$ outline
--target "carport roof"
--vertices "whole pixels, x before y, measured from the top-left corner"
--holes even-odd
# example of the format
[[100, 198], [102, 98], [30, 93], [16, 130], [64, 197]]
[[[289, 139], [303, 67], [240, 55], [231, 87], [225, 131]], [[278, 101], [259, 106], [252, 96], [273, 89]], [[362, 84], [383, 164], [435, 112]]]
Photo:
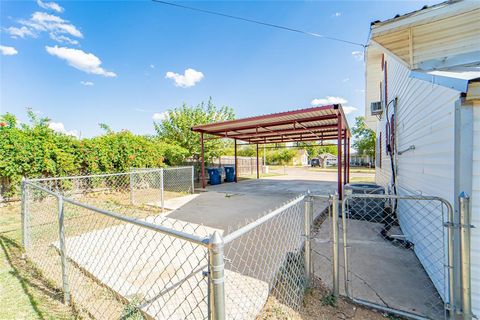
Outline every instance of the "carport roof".
[[234, 139], [252, 144], [260, 144], [293, 142], [334, 140], [338, 138], [339, 121], [342, 129], [342, 139], [346, 135], [350, 138], [350, 131], [341, 104], [334, 104], [323, 106], [296, 110], [233, 120], [202, 125], [192, 127], [193, 131], [216, 136], [222, 138], [229, 138]]

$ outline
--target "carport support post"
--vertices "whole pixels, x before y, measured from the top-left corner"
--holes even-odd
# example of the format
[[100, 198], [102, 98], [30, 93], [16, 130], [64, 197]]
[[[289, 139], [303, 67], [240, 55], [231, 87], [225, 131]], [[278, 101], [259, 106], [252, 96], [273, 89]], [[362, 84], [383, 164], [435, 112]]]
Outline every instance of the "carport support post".
[[234, 178], [235, 182], [238, 182], [238, 170], [237, 153], [237, 141], [238, 140], [234, 139], [234, 171]]
[[256, 144], [256, 167], [257, 179], [259, 179], [259, 146], [260, 145]]
[[220, 234], [216, 230], [209, 240], [208, 250], [209, 256], [209, 286], [210, 290], [209, 299], [209, 319], [216, 320], [225, 320], [225, 303], [224, 280], [224, 243]]
[[345, 182], [348, 183], [350, 182], [350, 137], [348, 137], [347, 140], [347, 177]]
[[305, 199], [305, 206], [304, 221], [305, 243], [304, 249], [305, 251], [304, 255], [305, 257], [304, 261], [305, 267], [305, 275], [306, 279], [307, 287], [310, 287], [311, 282], [312, 278], [312, 262], [311, 239], [311, 229], [313, 221], [313, 201], [309, 191]]
[[64, 215], [64, 205], [63, 196], [58, 196], [58, 205], [59, 239], [59, 246], [61, 261], [62, 279], [62, 283], [64, 303], [68, 305], [70, 304], [70, 292], [68, 279], [67, 268], [66, 256], [65, 239]]
[[342, 181], [342, 117], [341, 113], [338, 113], [337, 116], [337, 153], [338, 151], [337, 158], [337, 162], [338, 178], [337, 176], [338, 184], [338, 190], [339, 198], [341, 201], [342, 197], [342, 188], [343, 190]]
[[346, 184], [347, 182], [347, 143], [347, 133], [345, 129], [343, 132], [344, 136], [343, 143], [343, 162], [344, 160], [343, 167], [344, 172], [343, 179], [343, 184]]
[[332, 268], [333, 274], [332, 273], [333, 285], [333, 293], [336, 298], [340, 297], [339, 296], [339, 245], [338, 224], [339, 210], [338, 212], [339, 204], [338, 196], [339, 195], [335, 194], [331, 196], [332, 202], [332, 230], [333, 246], [332, 250], [333, 254]]
[[204, 190], [206, 186], [205, 173], [205, 167], [204, 148], [204, 135], [202, 131], [201, 134], [201, 175], [202, 183], [202, 187]]

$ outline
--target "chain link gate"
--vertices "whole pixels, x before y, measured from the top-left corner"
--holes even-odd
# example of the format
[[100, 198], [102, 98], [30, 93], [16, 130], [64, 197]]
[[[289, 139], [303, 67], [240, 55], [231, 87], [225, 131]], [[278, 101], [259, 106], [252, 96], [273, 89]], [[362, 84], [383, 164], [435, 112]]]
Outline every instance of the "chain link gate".
[[453, 220], [453, 210], [449, 202], [439, 197], [360, 194], [351, 194], [346, 196], [342, 202], [341, 234], [343, 235], [343, 250], [345, 289], [345, 294], [355, 302], [409, 318], [418, 319], [438, 319], [445, 318], [449, 309], [450, 297], [453, 297], [453, 231], [451, 227]]

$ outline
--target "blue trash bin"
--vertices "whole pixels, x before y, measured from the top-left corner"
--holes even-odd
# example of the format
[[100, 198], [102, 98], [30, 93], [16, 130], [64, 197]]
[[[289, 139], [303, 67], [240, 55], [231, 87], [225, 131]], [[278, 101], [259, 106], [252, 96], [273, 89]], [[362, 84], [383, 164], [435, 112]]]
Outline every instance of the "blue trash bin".
[[221, 184], [221, 172], [219, 168], [207, 168], [207, 171], [209, 175], [209, 182], [212, 186], [213, 185]]
[[234, 182], [235, 180], [235, 171], [234, 166], [224, 166], [226, 178], [225, 179], [226, 182]]

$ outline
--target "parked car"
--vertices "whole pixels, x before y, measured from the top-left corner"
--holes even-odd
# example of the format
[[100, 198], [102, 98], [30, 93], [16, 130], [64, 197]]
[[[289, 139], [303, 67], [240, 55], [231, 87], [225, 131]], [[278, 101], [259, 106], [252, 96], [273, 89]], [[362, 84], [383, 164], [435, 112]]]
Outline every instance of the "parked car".
[[311, 167], [320, 167], [320, 162], [318, 158], [315, 158], [311, 159], [310, 163], [311, 165]]

